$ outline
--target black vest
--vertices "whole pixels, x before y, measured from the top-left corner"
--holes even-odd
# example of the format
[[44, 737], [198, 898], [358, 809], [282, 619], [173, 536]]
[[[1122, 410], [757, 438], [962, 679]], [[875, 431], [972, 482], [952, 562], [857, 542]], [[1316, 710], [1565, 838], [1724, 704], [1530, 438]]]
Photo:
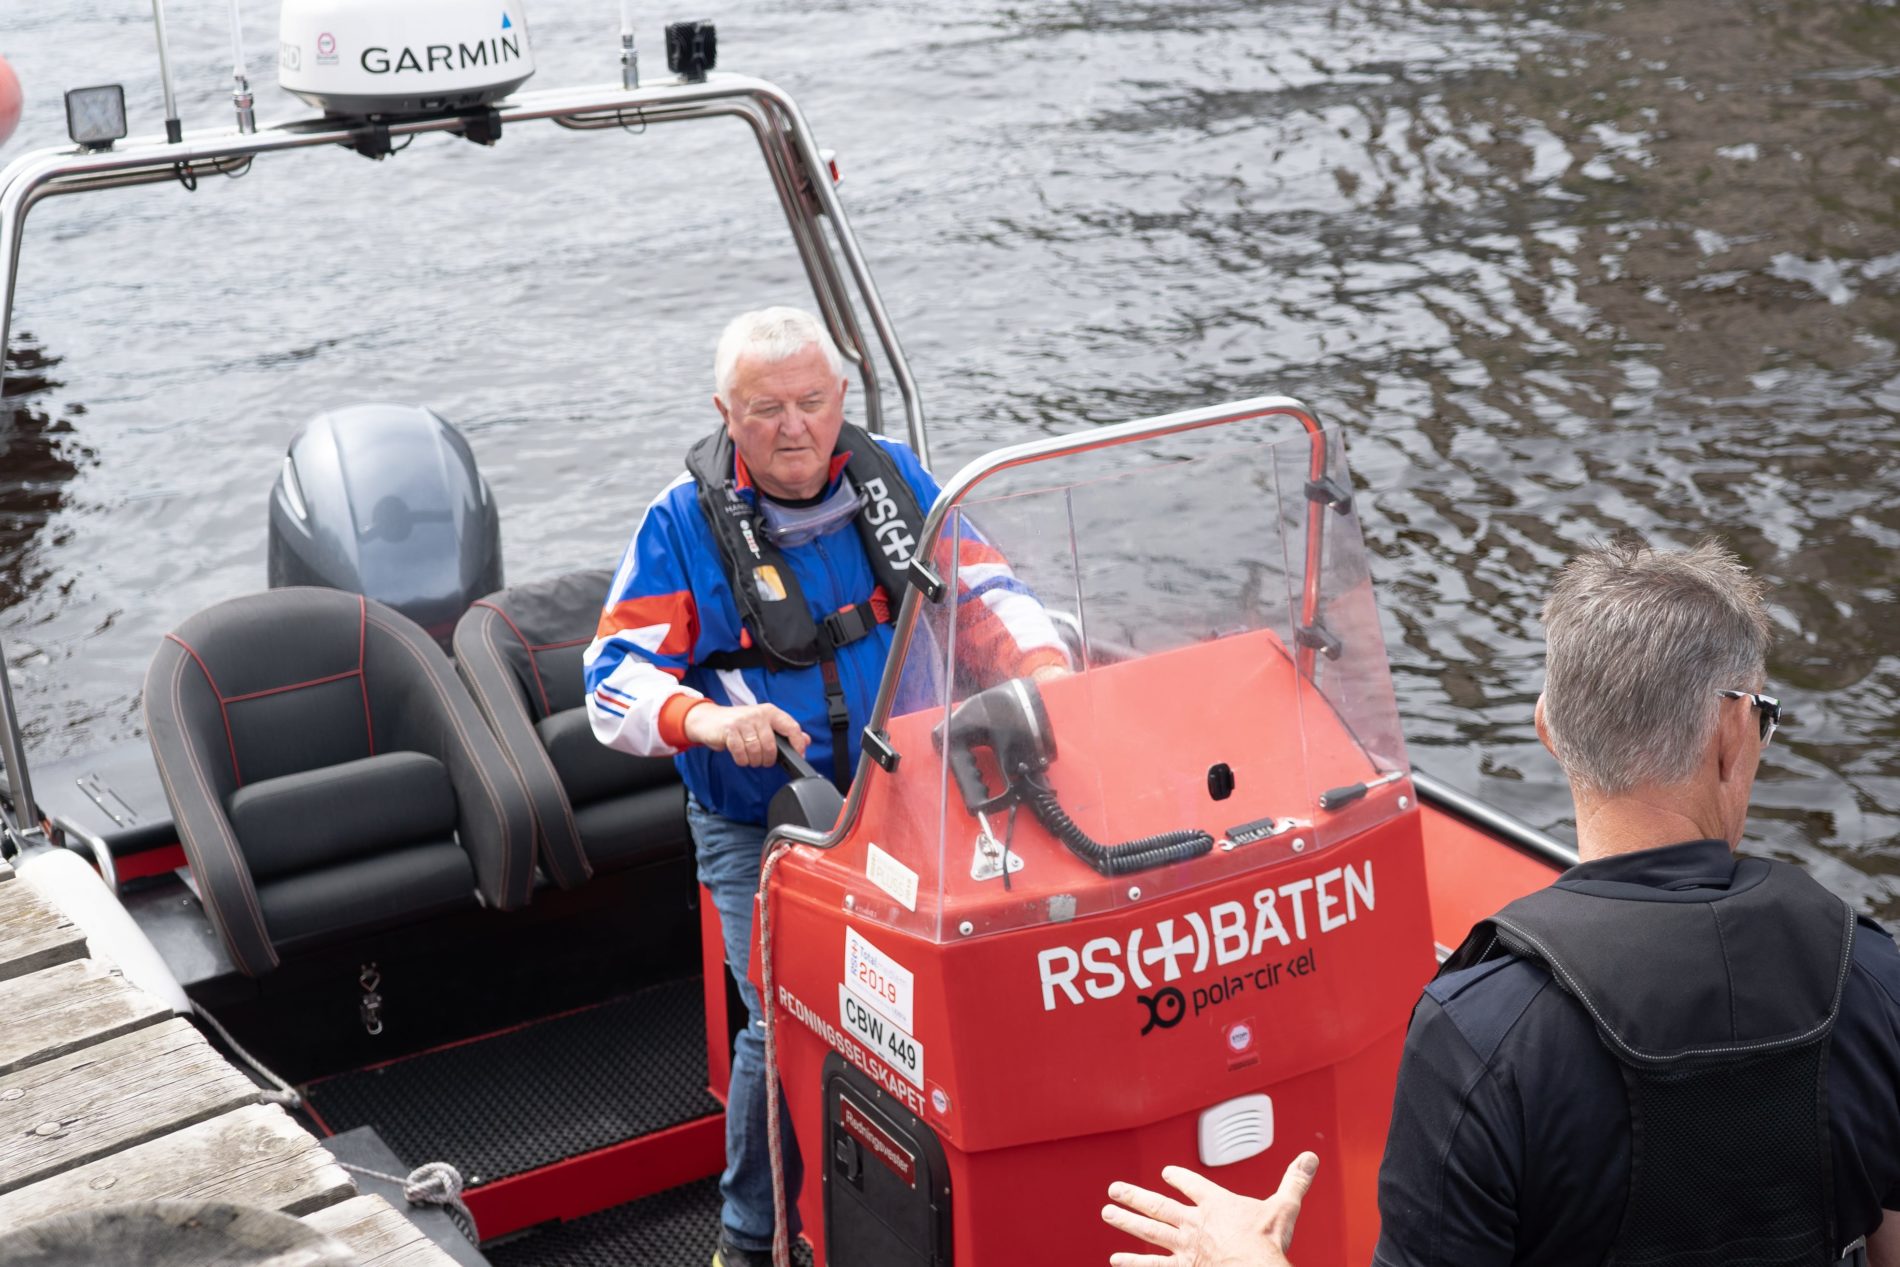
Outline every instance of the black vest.
[[1529, 894], [1478, 925], [1442, 967], [1440, 975], [1507, 954], [1539, 962], [1584, 1009], [1624, 1074], [1631, 1112], [1631, 1191], [1609, 1262], [1625, 1267], [1816, 1267], [1837, 1262], [1841, 1251], [1834, 1219], [1825, 1061], [1852, 954], [1855, 918], [1840, 900], [1791, 864], [1744, 859], [1731, 888], [1715, 894], [1654, 889], [1632, 897], [1627, 884], [1578, 878]]
[[[868, 593], [821, 619], [815, 616], [788, 561], [767, 535], [759, 508], [738, 491], [735, 474], [735, 447], [723, 426], [693, 446], [685, 463], [696, 484], [698, 504], [718, 546], [723, 570], [752, 647], [709, 657], [705, 663], [714, 668], [764, 667], [769, 673], [818, 666], [825, 682], [828, 722], [833, 733], [834, 779], [841, 788], [849, 784], [846, 751], [850, 716], [836, 665], [836, 649], [868, 635], [879, 621]], [[854, 524], [877, 581], [891, 604], [901, 601], [911, 556], [919, 540], [925, 515], [902, 472], [890, 454], [865, 431], [846, 423], [840, 432], [834, 452], [848, 456], [844, 475], [862, 499]]]

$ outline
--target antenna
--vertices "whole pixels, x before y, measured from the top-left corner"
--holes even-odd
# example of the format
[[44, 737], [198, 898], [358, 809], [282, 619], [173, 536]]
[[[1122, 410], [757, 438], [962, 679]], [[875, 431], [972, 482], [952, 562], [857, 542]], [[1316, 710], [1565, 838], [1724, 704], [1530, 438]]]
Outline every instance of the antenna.
[[152, 0], [166, 116], [166, 131], [168, 142], [175, 144], [182, 141], [182, 126], [178, 115], [169, 58], [163, 0]]
[[234, 86], [232, 96], [240, 133], [250, 134], [256, 131], [254, 98], [246, 75], [242, 33], [241, 0], [231, 0], [231, 26]]
[[635, 40], [631, 0], [620, 0], [621, 36], [621, 59], [623, 70], [623, 87], [633, 89], [639, 86], [638, 62]]

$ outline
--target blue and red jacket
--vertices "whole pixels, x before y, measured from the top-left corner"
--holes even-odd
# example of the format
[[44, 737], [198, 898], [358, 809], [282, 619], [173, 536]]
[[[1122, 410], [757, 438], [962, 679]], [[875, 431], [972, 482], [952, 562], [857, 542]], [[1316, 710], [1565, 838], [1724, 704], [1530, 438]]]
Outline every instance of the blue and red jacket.
[[[708, 658], [749, 648], [716, 541], [699, 505], [692, 477], [682, 474], [649, 505], [620, 563], [584, 665], [591, 725], [600, 742], [640, 756], [673, 755], [687, 789], [708, 810], [735, 821], [763, 824], [770, 798], [787, 779], [777, 767], [741, 767], [725, 754], [687, 744], [682, 728], [685, 714], [702, 699], [723, 705], [774, 704], [792, 716], [812, 741], [805, 757], [822, 773], [835, 768], [820, 669], [709, 668]], [[814, 619], [867, 600], [882, 618], [869, 635], [838, 649], [837, 664], [851, 717], [846, 768], [856, 768], [861, 728], [868, 722], [890, 649], [896, 596], [882, 594], [854, 523], [847, 521], [834, 531], [781, 552], [802, 587]], [[1002, 555], [965, 528], [957, 563], [958, 659], [985, 664], [987, 673], [1010, 677], [1068, 661], [1059, 636], [1035, 597], [1014, 577]], [[901, 443], [879, 437], [923, 508], [933, 504], [941, 490], [913, 452]], [[759, 496], [736, 455], [735, 480], [743, 496]], [[830, 490], [836, 490], [846, 458], [833, 461]]]

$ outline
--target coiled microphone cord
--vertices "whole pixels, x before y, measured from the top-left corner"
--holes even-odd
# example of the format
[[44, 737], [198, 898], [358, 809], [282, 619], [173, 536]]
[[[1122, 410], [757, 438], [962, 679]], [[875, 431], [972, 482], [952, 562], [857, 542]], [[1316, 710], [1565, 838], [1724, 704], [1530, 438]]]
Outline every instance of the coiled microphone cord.
[[1016, 785], [1017, 794], [1048, 832], [1099, 873], [1113, 877], [1202, 856], [1212, 849], [1215, 838], [1202, 830], [1184, 830], [1162, 833], [1109, 846], [1095, 840], [1062, 809], [1051, 786], [1041, 777], [1024, 773]]

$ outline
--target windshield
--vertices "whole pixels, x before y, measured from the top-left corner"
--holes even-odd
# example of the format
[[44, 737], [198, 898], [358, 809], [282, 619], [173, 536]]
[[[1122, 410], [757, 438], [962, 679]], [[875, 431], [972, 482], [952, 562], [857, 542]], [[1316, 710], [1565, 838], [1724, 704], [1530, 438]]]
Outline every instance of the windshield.
[[1072, 919], [1320, 851], [1404, 811], [1413, 794], [1341, 441], [1285, 416], [1243, 417], [1228, 424], [1021, 462], [973, 480], [968, 469], [949, 486], [967, 489], [945, 511], [931, 558], [946, 587], [940, 602], [924, 602], [893, 658], [894, 700], [885, 732], [898, 757], [894, 770], [870, 769], [859, 816], [823, 864], [837, 869], [859, 915], [943, 940]]

